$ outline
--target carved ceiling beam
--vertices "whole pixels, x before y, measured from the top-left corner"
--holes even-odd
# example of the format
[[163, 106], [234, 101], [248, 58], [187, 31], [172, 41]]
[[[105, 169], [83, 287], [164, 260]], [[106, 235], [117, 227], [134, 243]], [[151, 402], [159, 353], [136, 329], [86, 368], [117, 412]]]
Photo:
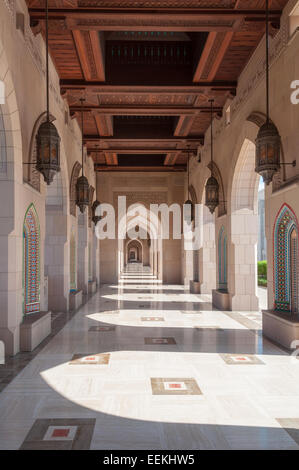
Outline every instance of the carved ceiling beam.
[[219, 33], [211, 32], [209, 34], [203, 51], [196, 68], [193, 79], [193, 82], [198, 82], [201, 80], [209, 81], [213, 81], [215, 78], [219, 67], [231, 42], [234, 32]]
[[[104, 106], [100, 105], [98, 106], [84, 106], [84, 112], [92, 112], [93, 116], [100, 115], [128, 115], [141, 116], [152, 115], [159, 116], [163, 115], [170, 116], [177, 116], [181, 115], [192, 116], [195, 114], [204, 113], [209, 113], [211, 108], [208, 106], [183, 107], [177, 106], [162, 107], [160, 106], [152, 107], [154, 106], [148, 107], [141, 105], [140, 107], [128, 106], [121, 107], [117, 106]], [[70, 113], [77, 113], [81, 111], [80, 104], [76, 105], [70, 105]], [[222, 112], [222, 107], [218, 106], [219, 107], [214, 107], [215, 113]]]
[[105, 154], [106, 164], [110, 166], [118, 165], [118, 158], [116, 153], [109, 153], [105, 152]]
[[113, 117], [112, 115], [108, 115], [96, 114], [93, 113], [96, 122], [97, 128], [98, 131], [100, 136], [113, 136]]
[[[95, 147], [89, 147], [88, 150], [88, 154], [94, 154], [103, 155], [116, 153], [117, 154], [156, 154], [167, 153], [167, 155], [174, 155], [186, 150], [185, 148], [180, 150], [176, 149], [158, 148], [152, 149], [154, 148], [139, 148], [135, 149], [129, 148], [112, 148], [106, 149]], [[197, 150], [197, 146], [194, 146], [193, 150]]]
[[[97, 135], [84, 135], [83, 139], [85, 143], [93, 143], [102, 145], [98, 150], [107, 151], [112, 150], [106, 147], [110, 143], [119, 145], [125, 148], [125, 147], [129, 148], [128, 144], [135, 145], [135, 148], [138, 149], [138, 145], [142, 144], [146, 148], [152, 144], [157, 144], [161, 146], [165, 145], [168, 143], [172, 145], [176, 144], [179, 145], [190, 144], [199, 145], [203, 144], [204, 139], [204, 135], [200, 135], [184, 137], [179, 137], [175, 136], [166, 138], [145, 138], [139, 137], [133, 138], [122, 138], [108, 137], [102, 138]], [[118, 152], [118, 149], [113, 150]], [[161, 147], [160, 152], [161, 154]]]
[[180, 153], [181, 152], [174, 151], [176, 152], [171, 152], [166, 155], [164, 163], [165, 166], [170, 166], [175, 165], [177, 159]]
[[171, 171], [172, 172], [179, 172], [186, 171], [186, 165], [162, 166], [156, 166], [144, 167], [140, 166], [136, 167], [132, 166], [127, 166], [129, 167], [124, 166], [122, 167], [114, 165], [104, 165], [95, 163], [94, 166], [95, 171], [103, 171], [126, 172], [167, 172]]
[[104, 45], [103, 33], [98, 34], [94, 31], [87, 31], [73, 30], [73, 37], [83, 73], [86, 81], [95, 81], [99, 82], [105, 81], [105, 68]]
[[180, 116], [177, 122], [176, 128], [175, 128], [174, 132], [174, 136], [186, 136], [188, 135], [193, 124], [194, 123], [195, 115], [191, 116]]
[[237, 81], [223, 81], [219, 80], [209, 81], [201, 81], [197, 83], [193, 83], [188, 86], [142, 86], [138, 85], [134, 86], [118, 85], [108, 85], [102, 82], [91, 82], [83, 80], [71, 79], [61, 79], [60, 82], [61, 92], [63, 96], [67, 95], [68, 90], [74, 90], [83, 92], [88, 91], [88, 93], [105, 94], [116, 95], [114, 94], [147, 95], [151, 93], [158, 95], [165, 94], [169, 95], [174, 94], [187, 94], [207, 91], [205, 92], [219, 91], [235, 93], [237, 85]]

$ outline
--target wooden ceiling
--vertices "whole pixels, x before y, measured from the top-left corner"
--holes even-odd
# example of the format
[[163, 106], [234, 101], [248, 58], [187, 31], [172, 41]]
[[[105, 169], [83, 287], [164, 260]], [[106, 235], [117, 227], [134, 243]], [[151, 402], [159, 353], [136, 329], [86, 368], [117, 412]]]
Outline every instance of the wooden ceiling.
[[[203, 143], [204, 134], [210, 123], [210, 98], [214, 99], [215, 113], [220, 115], [227, 96], [234, 96], [239, 76], [265, 32], [265, 0], [49, 0], [49, 40], [50, 52], [61, 80], [61, 94], [67, 98], [72, 118], [79, 117], [81, 107], [80, 98], [84, 97], [84, 140], [98, 171], [112, 170], [117, 171], [181, 171], [186, 169], [186, 162], [190, 152], [196, 152]], [[27, 0], [32, 28], [35, 33], [44, 32], [45, 0]], [[273, 35], [279, 30], [281, 12], [288, 0], [270, 0], [270, 30]]]

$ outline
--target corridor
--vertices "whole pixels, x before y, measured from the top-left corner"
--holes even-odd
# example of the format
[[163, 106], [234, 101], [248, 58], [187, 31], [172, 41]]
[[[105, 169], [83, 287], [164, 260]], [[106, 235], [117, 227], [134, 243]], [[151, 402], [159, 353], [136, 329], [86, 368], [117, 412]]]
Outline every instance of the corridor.
[[259, 312], [223, 312], [212, 310], [210, 296], [186, 293], [183, 286], [163, 285], [149, 272], [143, 272], [130, 266], [128, 272], [123, 273], [118, 285], [105, 285], [90, 299], [0, 394], [0, 449], [259, 449], [299, 449], [299, 361], [262, 337]]

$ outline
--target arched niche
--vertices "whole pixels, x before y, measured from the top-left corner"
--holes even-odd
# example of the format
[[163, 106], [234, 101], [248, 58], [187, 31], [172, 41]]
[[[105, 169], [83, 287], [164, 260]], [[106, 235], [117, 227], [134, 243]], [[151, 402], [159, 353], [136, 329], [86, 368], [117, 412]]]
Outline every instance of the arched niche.
[[298, 251], [298, 231], [299, 227], [297, 218], [291, 207], [287, 204], [283, 204], [277, 215], [273, 230], [274, 245], [273, 249], [274, 267], [274, 300], [275, 310], [293, 313], [298, 313], [299, 309], [299, 302], [298, 298], [299, 294], [298, 277], [299, 270]]
[[40, 311], [40, 228], [38, 216], [34, 204], [30, 204], [25, 214], [23, 226], [23, 307], [24, 315]]
[[70, 214], [76, 217], [76, 185], [82, 166], [78, 161], [76, 161], [73, 167], [70, 182]]

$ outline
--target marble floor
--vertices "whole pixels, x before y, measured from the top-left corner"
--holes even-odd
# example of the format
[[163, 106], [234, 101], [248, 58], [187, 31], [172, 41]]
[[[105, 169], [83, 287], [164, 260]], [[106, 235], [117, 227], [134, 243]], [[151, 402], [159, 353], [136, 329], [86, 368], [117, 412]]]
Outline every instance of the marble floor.
[[104, 285], [47, 343], [3, 390], [0, 394], [0, 449], [178, 449], [299, 449], [299, 361], [262, 337], [260, 312], [220, 312], [212, 309], [210, 296], [190, 294], [181, 286], [162, 285], [151, 273], [136, 273], [132, 271], [124, 274], [118, 285]]

